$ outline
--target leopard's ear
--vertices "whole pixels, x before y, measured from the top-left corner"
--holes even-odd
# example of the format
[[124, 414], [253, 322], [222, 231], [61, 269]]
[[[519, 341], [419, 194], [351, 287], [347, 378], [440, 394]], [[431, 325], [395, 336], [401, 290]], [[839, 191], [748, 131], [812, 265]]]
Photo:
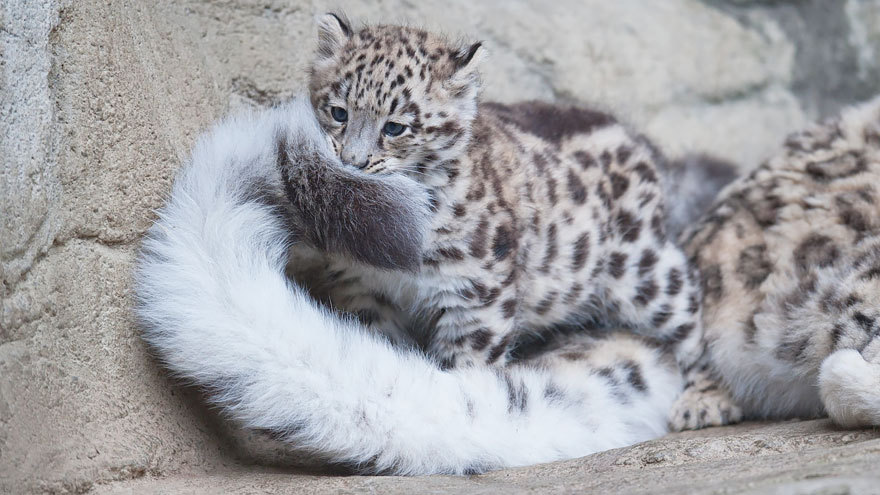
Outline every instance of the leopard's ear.
[[318, 22], [318, 34], [317, 57], [320, 59], [327, 59], [335, 57], [350, 39], [353, 33], [350, 27], [350, 23], [344, 14], [338, 13], [328, 13], [319, 17]]
[[453, 71], [447, 82], [447, 87], [451, 88], [455, 94], [461, 95], [470, 94], [475, 96], [480, 84], [479, 66], [481, 61], [484, 57], [486, 51], [481, 41], [472, 44], [463, 46], [455, 52], [452, 57]]
[[482, 46], [482, 41], [460, 48], [453, 57], [453, 62], [455, 66], [455, 72], [458, 72], [462, 70], [476, 70], [485, 54], [485, 50]]
[[486, 52], [482, 42], [477, 42], [472, 44], [463, 46], [456, 51], [452, 57], [453, 69], [451, 79], [453, 84], [463, 85], [478, 84], [479, 80], [479, 69], [480, 63], [484, 57]]

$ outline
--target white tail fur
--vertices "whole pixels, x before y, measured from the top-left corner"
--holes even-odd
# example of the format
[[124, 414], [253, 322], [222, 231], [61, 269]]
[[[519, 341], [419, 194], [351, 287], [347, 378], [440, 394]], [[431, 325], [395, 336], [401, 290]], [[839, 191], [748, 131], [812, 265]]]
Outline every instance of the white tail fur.
[[[525, 367], [501, 370], [475, 368], [442, 371], [419, 352], [392, 347], [357, 324], [326, 311], [283, 275], [291, 236], [278, 209], [255, 198], [253, 188], [279, 182], [274, 141], [279, 130], [297, 138], [297, 142], [331, 156], [306, 99], [300, 98], [281, 108], [223, 122], [202, 138], [176, 180], [169, 200], [146, 237], [136, 273], [137, 312], [146, 339], [173, 373], [206, 389], [210, 398], [243, 427], [268, 430], [294, 445], [331, 462], [346, 463], [366, 471], [403, 474], [462, 473], [571, 458], [656, 437], [666, 432], [666, 415], [680, 387], [680, 377], [658, 373], [648, 377], [651, 392], [622, 406], [607, 381], [596, 375], [555, 374]], [[521, 407], [511, 410], [512, 383]], [[559, 400], [564, 397], [580, 397], [580, 401]]]
[[880, 426], [880, 364], [867, 361], [857, 349], [841, 349], [831, 354], [823, 361], [819, 377], [820, 394], [828, 414], [837, 424], [846, 427]]

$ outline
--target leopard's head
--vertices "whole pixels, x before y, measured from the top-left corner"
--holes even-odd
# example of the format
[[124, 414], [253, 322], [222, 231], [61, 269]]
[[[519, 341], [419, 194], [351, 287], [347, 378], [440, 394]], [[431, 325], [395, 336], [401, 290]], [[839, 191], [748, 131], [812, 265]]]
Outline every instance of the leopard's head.
[[470, 140], [472, 122], [476, 116], [479, 87], [478, 63], [484, 51], [480, 43], [456, 45], [441, 37], [416, 28], [390, 25], [365, 26], [355, 30], [342, 15], [326, 14], [320, 18], [318, 26], [318, 50], [311, 69], [309, 85], [310, 99], [320, 123], [330, 138], [336, 152], [343, 162], [369, 173], [404, 173], [418, 180], [433, 172], [440, 163], [457, 158], [464, 152]]

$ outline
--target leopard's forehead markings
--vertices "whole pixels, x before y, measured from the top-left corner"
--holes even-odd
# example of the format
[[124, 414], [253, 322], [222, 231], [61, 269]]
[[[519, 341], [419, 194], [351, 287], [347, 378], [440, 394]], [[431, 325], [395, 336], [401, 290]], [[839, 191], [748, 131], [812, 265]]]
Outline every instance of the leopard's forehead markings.
[[364, 28], [354, 34], [344, 49], [344, 54], [329, 85], [332, 93], [350, 104], [352, 108], [392, 113], [398, 111], [418, 114], [418, 106], [411, 103], [413, 92], [430, 93], [435, 80], [447, 77], [453, 72], [455, 49], [449, 47], [444, 39], [418, 29], [396, 26], [377, 26]]

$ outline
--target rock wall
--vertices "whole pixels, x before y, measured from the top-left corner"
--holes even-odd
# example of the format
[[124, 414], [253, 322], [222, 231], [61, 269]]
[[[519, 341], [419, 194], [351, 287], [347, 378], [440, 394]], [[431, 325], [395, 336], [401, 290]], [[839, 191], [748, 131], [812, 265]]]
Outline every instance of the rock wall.
[[[0, 492], [83, 492], [112, 481], [217, 472], [252, 461], [252, 452], [187, 389], [172, 385], [139, 341], [131, 316], [130, 273], [138, 242], [199, 130], [230, 110], [280, 101], [302, 88], [314, 38], [313, 16], [327, 9], [325, 1], [239, 0], [171, 1], [3, 0], [0, 4], [0, 119], [0, 304]], [[532, 98], [593, 104], [613, 110], [653, 137], [671, 154], [703, 149], [750, 167], [769, 154], [787, 132], [880, 91], [880, 1], [556, 0], [411, 2], [407, 0], [337, 1], [354, 19], [410, 21], [470, 39], [483, 39], [492, 55], [485, 65], [485, 98], [506, 101]]]

